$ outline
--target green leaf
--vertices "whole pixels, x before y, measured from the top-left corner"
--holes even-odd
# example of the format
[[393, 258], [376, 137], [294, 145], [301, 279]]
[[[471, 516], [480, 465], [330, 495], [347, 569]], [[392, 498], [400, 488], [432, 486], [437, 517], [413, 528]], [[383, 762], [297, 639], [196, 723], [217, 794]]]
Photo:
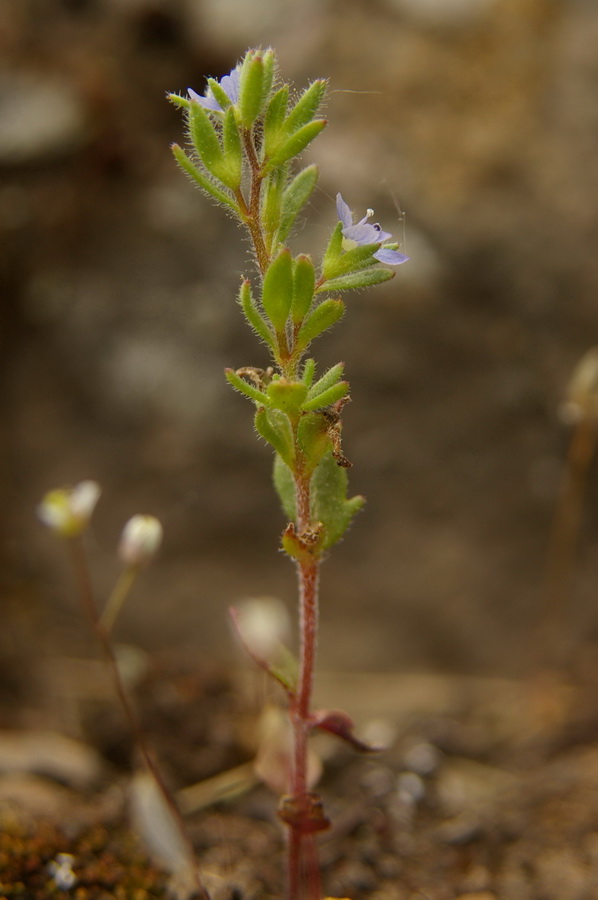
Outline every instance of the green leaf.
[[[314, 359], [308, 358], [305, 362], [302, 375], [302, 379], [304, 384], [309, 388], [311, 394], [311, 388], [315, 374], [316, 368], [316, 364]], [[310, 396], [308, 393], [308, 397]]]
[[282, 210], [282, 202], [284, 185], [286, 180], [286, 166], [282, 166], [265, 178], [263, 188], [263, 197], [261, 207], [261, 218], [264, 229], [270, 240], [270, 244], [274, 243], [280, 225]]
[[296, 521], [296, 493], [295, 482], [291, 470], [288, 465], [284, 462], [280, 456], [276, 456], [274, 463], [273, 476], [274, 485], [282, 506], [284, 512], [290, 521]]
[[296, 344], [296, 349], [302, 351], [318, 336], [338, 322], [343, 316], [345, 309], [345, 305], [340, 299], [330, 299], [325, 300], [314, 309], [305, 320], [298, 334]]
[[305, 125], [311, 122], [316, 114], [322, 102], [327, 88], [327, 81], [320, 79], [315, 81], [310, 85], [304, 91], [292, 108], [284, 123], [284, 129], [288, 134], [296, 132]]
[[190, 104], [190, 100], [177, 94], [169, 93], [166, 98], [174, 105], [180, 108], [187, 110]]
[[197, 167], [178, 144], [173, 144], [171, 148], [177, 162], [184, 172], [192, 178], [206, 194], [220, 204], [229, 207], [239, 217], [239, 211], [238, 206], [234, 200], [224, 191], [215, 184], [202, 172]]
[[337, 260], [342, 257], [343, 251], [343, 223], [338, 221], [330, 237], [329, 242], [323, 257], [322, 266], [322, 270], [326, 271], [336, 264]]
[[225, 166], [221, 145], [213, 123], [204, 109], [198, 102], [191, 102], [189, 108], [189, 131], [192, 142], [202, 162], [211, 173], [220, 179], [220, 174]]
[[331, 449], [331, 440], [329, 436], [329, 424], [325, 417], [320, 413], [309, 412], [302, 415], [297, 428], [297, 442], [303, 454], [305, 462], [305, 471], [310, 474], [315, 470], [323, 455]]
[[288, 319], [292, 301], [293, 291], [293, 261], [291, 253], [287, 248], [283, 248], [275, 258], [268, 268], [264, 278], [262, 294], [262, 305], [267, 316], [278, 334], [283, 332]]
[[327, 280], [377, 264], [378, 262], [373, 255], [380, 247], [380, 242], [370, 244], [360, 245], [341, 253], [334, 259], [324, 263], [323, 272], [323, 277]]
[[239, 292], [238, 299], [244, 314], [249, 324], [256, 333], [271, 349], [275, 349], [276, 345], [275, 337], [269, 325], [262, 317], [258, 309], [252, 294], [250, 282], [245, 279], [242, 283]]
[[282, 212], [278, 238], [282, 243], [286, 240], [294, 224], [298, 214], [308, 200], [316, 186], [319, 173], [316, 165], [310, 165], [300, 171], [285, 189], [282, 200]]
[[264, 393], [256, 388], [239, 376], [230, 368], [225, 370], [225, 375], [230, 384], [237, 390], [259, 405], [269, 406], [270, 402], [268, 396]]
[[283, 123], [287, 109], [289, 93], [289, 89], [286, 84], [276, 92], [270, 101], [265, 114], [264, 121], [264, 158], [270, 157], [279, 144]]
[[274, 153], [270, 159], [266, 162], [264, 169], [265, 173], [271, 171], [285, 162], [300, 154], [315, 138], [324, 128], [327, 124], [327, 120], [319, 119], [311, 122], [301, 128], [287, 139]]
[[265, 104], [270, 98], [273, 84], [277, 68], [277, 61], [275, 52], [271, 47], [262, 52], [263, 68], [263, 90], [264, 100], [262, 106], [262, 111]]
[[303, 409], [309, 411], [323, 408], [328, 406], [347, 396], [349, 392], [349, 383], [345, 381], [341, 381], [323, 391], [310, 400], [305, 401], [303, 405]]
[[308, 312], [313, 301], [315, 290], [315, 272], [313, 264], [309, 256], [302, 254], [296, 258], [293, 273], [293, 294], [291, 308], [291, 314], [294, 324], [300, 324]]
[[290, 381], [283, 377], [276, 380], [272, 380], [267, 389], [267, 393], [269, 400], [269, 405], [282, 411], [292, 417], [297, 417], [308, 392], [307, 386], [301, 381]]
[[336, 278], [330, 280], [322, 283], [317, 289], [316, 293], [364, 288], [390, 280], [395, 277], [395, 272], [387, 268], [380, 267], [376, 267]]
[[355, 496], [347, 500], [346, 495], [348, 483], [346, 469], [338, 466], [330, 452], [321, 459], [311, 481], [312, 515], [313, 521], [320, 521], [324, 528], [323, 548], [329, 548], [339, 540], [346, 531], [356, 513], [363, 507], [366, 499], [361, 496]]
[[256, 430], [274, 449], [284, 462], [289, 466], [293, 464], [295, 456], [294, 442], [292, 428], [288, 416], [279, 410], [261, 408], [256, 411], [254, 422]]
[[[226, 93], [226, 92], [217, 79], [212, 78], [208, 78], [208, 87], [213, 97], [218, 103], [223, 111], [226, 111], [231, 105], [231, 101]], [[216, 110], [210, 112], [213, 114], [221, 115], [220, 111]]]
[[326, 371], [310, 389], [307, 398], [308, 401], [313, 399], [326, 390], [339, 382], [344, 372], [344, 363], [340, 362]]
[[264, 64], [261, 54], [257, 51], [249, 51], [246, 55], [241, 68], [239, 92], [239, 109], [241, 124], [246, 128], [251, 128], [259, 116], [261, 112], [269, 90], [265, 77]]
[[222, 178], [226, 185], [233, 190], [238, 190], [241, 184], [242, 174], [242, 165], [243, 157], [241, 140], [238, 128], [234, 109], [230, 106], [224, 115], [223, 132], [223, 146], [227, 172], [227, 179]]

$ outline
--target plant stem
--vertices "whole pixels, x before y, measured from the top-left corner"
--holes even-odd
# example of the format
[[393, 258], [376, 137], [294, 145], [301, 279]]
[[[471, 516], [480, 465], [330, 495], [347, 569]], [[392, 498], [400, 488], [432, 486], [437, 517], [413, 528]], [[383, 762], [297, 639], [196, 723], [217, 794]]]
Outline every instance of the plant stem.
[[250, 130], [244, 129], [242, 137], [251, 172], [251, 179], [249, 203], [245, 204], [247, 211], [246, 225], [250, 233], [259, 269], [263, 277], [271, 260], [266, 247], [260, 219], [260, 198], [263, 178], [259, 161], [255, 148], [253, 135]]
[[546, 577], [546, 607], [540, 623], [540, 650], [543, 664], [563, 664], [568, 650], [562, 636], [567, 635], [566, 609], [571, 587], [571, 583], [582, 520], [582, 510], [589, 468], [595, 452], [598, 435], [597, 423], [591, 418], [581, 418], [574, 429], [569, 445], [562, 483], [550, 537]]
[[[297, 689], [291, 701], [289, 712], [293, 736], [293, 751], [291, 785], [288, 810], [281, 816], [289, 827], [287, 869], [287, 900], [321, 900], [320, 873], [314, 834], [327, 826], [318, 798], [308, 791], [308, 740], [311, 727], [311, 705], [317, 644], [319, 575], [321, 556], [320, 549], [310, 550], [307, 539], [305, 558], [297, 561], [299, 589], [300, 667]], [[251, 181], [248, 201], [239, 193], [238, 202], [251, 238], [260, 274], [263, 278], [271, 261], [262, 227], [260, 208], [263, 177], [252, 131], [247, 129], [242, 136], [246, 156], [251, 174]], [[308, 476], [303, 470], [303, 452], [297, 445], [296, 421], [294, 425], [297, 464], [294, 472], [297, 506], [296, 528], [299, 540], [316, 532], [311, 514], [310, 489], [311, 472]], [[287, 333], [277, 333], [278, 355], [276, 360], [284, 376], [293, 380], [297, 373], [298, 358], [295, 352], [295, 342], [301, 323], [296, 325], [289, 347]]]
[[[303, 900], [303, 885], [307, 886], [307, 897], [311, 900], [321, 900], [319, 867], [314, 839], [314, 826], [308, 788], [308, 739], [311, 728], [310, 717], [317, 644], [320, 553], [297, 563], [299, 591], [300, 641], [300, 669], [297, 691], [290, 710], [294, 744], [291, 790], [294, 815], [289, 822], [287, 885], [288, 900]], [[311, 527], [310, 497], [309, 480], [296, 476], [297, 525], [299, 536]]]
[[109, 635], [138, 574], [139, 570], [139, 566], [127, 566], [123, 571], [114, 588], [99, 619], [99, 621], [106, 634]]
[[125, 688], [109, 633], [99, 617], [94, 600], [89, 571], [83, 545], [79, 537], [68, 541], [71, 552], [80, 599], [90, 625], [100, 645], [114, 684], [115, 690], [130, 728], [133, 740], [150, 775], [153, 779], [178, 829], [180, 838], [186, 850], [189, 862], [199, 894], [199, 900], [209, 900], [209, 896], [202, 884], [194, 857], [194, 851], [179, 809], [161, 774], [151, 753], [139, 720]]
[[290, 711], [294, 743], [291, 791], [297, 813], [297, 821], [291, 824], [289, 837], [288, 858], [289, 900], [302, 900], [302, 887], [305, 878], [309, 884], [309, 900], [320, 900], [319, 869], [311, 830], [308, 790], [308, 740], [310, 729], [311, 698], [313, 687], [317, 640], [318, 612], [318, 591], [320, 560], [298, 564], [300, 624], [300, 671], [297, 695]]

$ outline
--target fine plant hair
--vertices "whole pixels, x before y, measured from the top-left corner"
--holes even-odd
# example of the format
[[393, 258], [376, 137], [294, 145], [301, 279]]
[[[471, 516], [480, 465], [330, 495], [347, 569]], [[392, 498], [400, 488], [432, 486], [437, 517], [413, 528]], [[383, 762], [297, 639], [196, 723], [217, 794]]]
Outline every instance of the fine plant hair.
[[319, 78], [297, 93], [281, 78], [274, 50], [250, 49], [230, 73], [218, 80], [210, 77], [203, 95], [190, 88], [185, 96], [170, 93], [167, 98], [184, 113], [189, 149], [173, 144], [175, 161], [203, 194], [222, 207], [242, 225], [250, 241], [252, 260], [250, 276], [242, 277], [237, 299], [245, 320], [270, 355], [267, 363], [225, 369], [226, 380], [253, 405], [255, 431], [274, 451], [274, 485], [288, 522], [281, 535], [281, 546], [296, 568], [298, 583], [298, 656], [279, 643], [268, 653], [252, 641], [238, 610], [231, 610], [231, 618], [250, 657], [279, 685], [287, 704], [292, 741], [285, 791], [279, 799], [278, 814], [287, 831], [286, 900], [322, 900], [316, 836], [329, 826], [320, 796], [313, 790], [308, 767], [308, 738], [314, 729], [331, 733], [363, 752], [370, 749], [354, 735], [351, 718], [339, 710], [313, 710], [312, 701], [318, 630], [320, 566], [364, 504], [363, 496], [347, 496], [349, 461], [342, 447], [342, 413], [351, 396], [343, 361], [321, 372], [311, 352], [312, 343], [341, 320], [347, 307], [339, 295], [388, 281], [395, 276], [394, 268], [408, 260], [390, 234], [371, 221], [372, 209], [357, 222], [340, 193], [336, 195], [336, 221], [319, 260], [291, 248], [297, 223], [318, 182], [316, 165], [298, 166], [298, 157], [328, 124], [321, 114], [328, 83]]

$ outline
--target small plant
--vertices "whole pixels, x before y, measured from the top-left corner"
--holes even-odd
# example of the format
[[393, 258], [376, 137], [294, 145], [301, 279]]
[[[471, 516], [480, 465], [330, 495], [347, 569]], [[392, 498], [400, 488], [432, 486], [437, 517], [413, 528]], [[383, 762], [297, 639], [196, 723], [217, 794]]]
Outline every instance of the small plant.
[[[336, 198], [337, 222], [317, 265], [308, 254], [293, 252], [287, 243], [299, 216], [317, 186], [317, 167], [292, 168], [298, 157], [328, 123], [320, 115], [327, 84], [318, 79], [297, 95], [280, 79], [274, 50], [249, 50], [239, 64], [221, 80], [209, 79], [206, 94], [169, 95], [170, 101], [185, 112], [191, 153], [174, 144], [172, 150], [179, 165], [207, 196], [230, 212], [248, 232], [253, 255], [252, 276], [242, 278], [238, 298], [242, 313], [271, 356], [264, 367], [245, 366], [225, 371], [230, 384], [253, 403], [255, 430], [274, 450], [274, 484], [288, 521], [281, 538], [282, 547], [297, 569], [299, 588], [299, 652], [297, 658], [278, 641], [257, 640], [241, 611], [230, 610], [239, 635], [251, 658], [277, 682], [286, 694], [292, 737], [285, 791], [277, 811], [288, 832], [286, 900], [322, 900], [315, 835], [329, 826], [320, 797], [312, 789], [308, 767], [308, 738], [315, 728], [336, 735], [359, 750], [371, 750], [354, 735], [351, 717], [338, 710], [312, 710], [312, 696], [317, 645], [320, 567], [330, 548], [341, 539], [364, 502], [363, 496], [347, 497], [349, 461], [342, 450], [342, 413], [351, 396], [342, 361], [320, 373], [310, 351], [313, 341], [340, 321], [346, 309], [340, 293], [385, 282], [394, 277], [393, 267], [408, 261], [391, 235], [370, 221], [373, 210], [355, 223], [350, 208], [339, 193]], [[151, 517], [135, 517], [125, 527], [119, 550], [126, 568], [102, 614], [97, 614], [81, 540], [100, 492], [94, 482], [85, 482], [74, 489], [51, 491], [39, 507], [42, 520], [69, 541], [83, 605], [113, 674], [116, 689], [148, 771], [172, 822], [190, 871], [194, 866], [181, 816], [156, 767], [123, 686], [110, 637], [111, 628], [140, 568], [152, 557], [160, 542], [161, 526]], [[202, 896], [208, 896], [196, 873], [195, 886]]]
[[[190, 155], [175, 143], [173, 150], [176, 161], [205, 194], [232, 214], [249, 233], [256, 272], [252, 278], [243, 278], [237, 298], [245, 319], [270, 353], [269, 365], [225, 370], [229, 383], [255, 405], [254, 429], [274, 450], [274, 484], [289, 522], [282, 535], [282, 545], [298, 572], [300, 650], [296, 665], [288, 651], [264, 659], [246, 640], [248, 653], [286, 692], [293, 737], [288, 793], [281, 798], [278, 814], [288, 828], [287, 900], [321, 900], [315, 834], [329, 826], [319, 796], [309, 787], [306, 744], [313, 729], [332, 732], [359, 749], [368, 749], [354, 737], [350, 717], [337, 710], [312, 711], [311, 705], [318, 629], [318, 592], [320, 567], [325, 554], [339, 541], [364, 503], [363, 496], [347, 497], [347, 471], [351, 464], [341, 448], [342, 411], [351, 398], [342, 361], [320, 374], [309, 352], [312, 342], [341, 319], [346, 308], [338, 293], [384, 282], [395, 276], [390, 268], [408, 261], [390, 234], [371, 222], [372, 209], [355, 224], [349, 207], [339, 193], [336, 199], [338, 221], [317, 266], [307, 254], [295, 254], [287, 244], [300, 212], [316, 187], [318, 172], [314, 164], [294, 171], [293, 162], [328, 124], [320, 115], [327, 84], [318, 79], [296, 96], [280, 78], [274, 51], [249, 50], [239, 64], [220, 80], [209, 79], [205, 95], [189, 89], [187, 97], [171, 94], [168, 98], [185, 112], [191, 149]], [[233, 612], [243, 641], [242, 623]]]
[[[149, 746], [122, 676], [117, 654], [111, 638], [112, 627], [141, 569], [152, 561], [162, 542], [162, 525], [155, 517], [147, 515], [135, 515], [125, 524], [118, 547], [118, 554], [123, 565], [122, 572], [102, 611], [97, 607], [83, 540], [101, 493], [99, 485], [93, 481], [84, 481], [73, 487], [52, 490], [45, 495], [38, 507], [39, 519], [67, 543], [77, 584], [77, 591], [84, 614], [97, 640], [134, 743], [146, 769], [150, 785], [153, 815], [162, 829], [164, 821], [174, 836], [170, 843], [176, 843], [178, 859], [174, 878], [184, 884], [187, 895], [193, 893], [200, 900], [209, 900], [195, 862], [193, 848], [177, 804], [162, 775]], [[141, 799], [150, 792], [145, 786]], [[139, 796], [133, 798], [139, 806]], [[58, 871], [64, 875], [64, 866]]]

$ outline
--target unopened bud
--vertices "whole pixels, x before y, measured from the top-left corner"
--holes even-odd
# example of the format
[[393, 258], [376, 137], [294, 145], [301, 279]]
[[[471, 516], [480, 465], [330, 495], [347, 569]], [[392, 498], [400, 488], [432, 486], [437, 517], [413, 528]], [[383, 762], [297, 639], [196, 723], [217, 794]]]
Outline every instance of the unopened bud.
[[279, 654], [280, 644], [288, 639], [290, 632], [290, 623], [287, 609], [282, 602], [274, 598], [262, 597], [243, 600], [236, 608], [235, 623], [242, 641], [250, 652], [264, 659], [269, 660]]
[[121, 560], [128, 565], [137, 567], [149, 563], [159, 549], [162, 540], [163, 532], [162, 525], [158, 519], [150, 515], [134, 515], [126, 524], [123, 530], [118, 550]]
[[77, 537], [85, 531], [95, 508], [101, 492], [99, 485], [95, 481], [87, 480], [71, 488], [55, 489], [46, 494], [36, 510], [40, 520], [51, 529], [64, 537]]

